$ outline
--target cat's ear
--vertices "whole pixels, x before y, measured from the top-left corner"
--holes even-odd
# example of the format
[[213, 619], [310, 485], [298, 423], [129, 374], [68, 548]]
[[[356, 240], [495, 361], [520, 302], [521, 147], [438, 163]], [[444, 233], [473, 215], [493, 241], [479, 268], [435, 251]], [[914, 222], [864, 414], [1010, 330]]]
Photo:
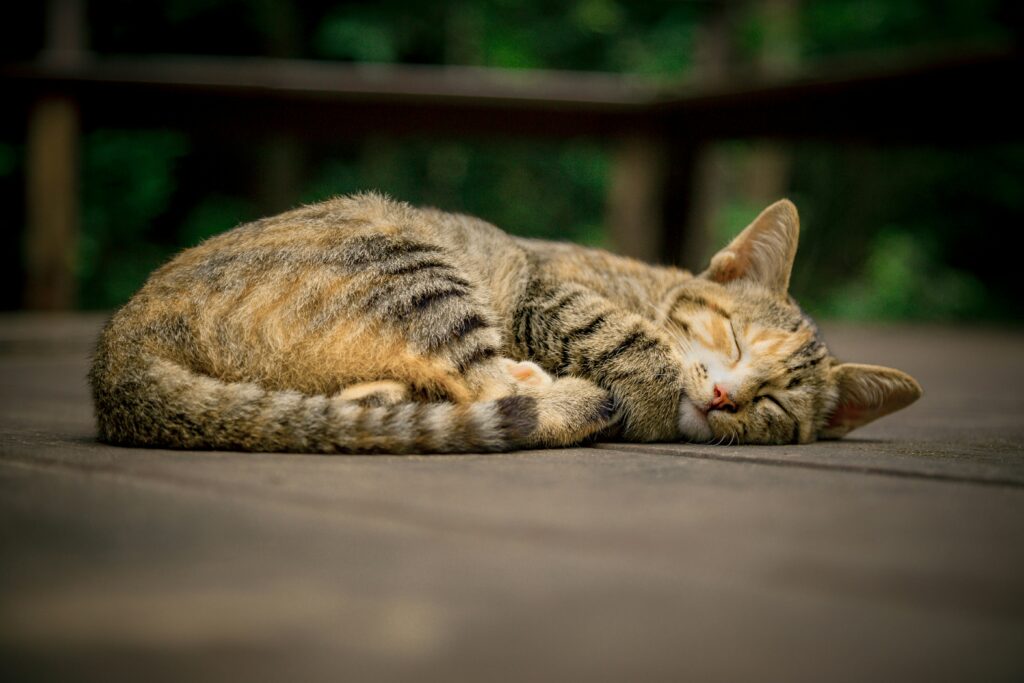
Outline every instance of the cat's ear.
[[837, 383], [839, 394], [837, 406], [818, 435], [822, 439], [839, 438], [852, 430], [909, 405], [918, 399], [922, 393], [920, 385], [909, 375], [901, 371], [885, 367], [851, 363], [834, 365], [830, 371], [832, 380]]
[[784, 198], [768, 207], [727, 246], [713, 257], [708, 268], [700, 276], [716, 282], [723, 283], [738, 280], [752, 281], [780, 294], [787, 292], [793, 263], [797, 249], [799, 233], [799, 218], [795, 205]]

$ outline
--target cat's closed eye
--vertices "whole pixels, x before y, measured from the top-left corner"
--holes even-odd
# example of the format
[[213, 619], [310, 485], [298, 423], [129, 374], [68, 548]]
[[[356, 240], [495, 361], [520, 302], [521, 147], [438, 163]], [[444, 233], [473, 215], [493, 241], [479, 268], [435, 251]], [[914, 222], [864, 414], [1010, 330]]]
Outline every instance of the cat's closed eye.
[[735, 326], [731, 318], [728, 321], [729, 330], [733, 341], [734, 355], [732, 359], [733, 363], [738, 362], [742, 359], [742, 350], [740, 344], [740, 339], [736, 332]]

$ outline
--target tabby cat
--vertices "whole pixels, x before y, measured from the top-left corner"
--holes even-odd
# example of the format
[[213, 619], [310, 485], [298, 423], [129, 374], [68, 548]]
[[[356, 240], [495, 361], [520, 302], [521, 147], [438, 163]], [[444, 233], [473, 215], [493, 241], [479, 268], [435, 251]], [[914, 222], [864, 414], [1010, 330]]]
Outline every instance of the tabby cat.
[[796, 208], [785, 199], [769, 207], [697, 276], [574, 245], [513, 237], [476, 218], [414, 207], [371, 193], [333, 199], [238, 227], [187, 250], [156, 271], [137, 294], [113, 316], [100, 336], [90, 377], [101, 440], [115, 444], [179, 448], [338, 453], [478, 452], [571, 445], [593, 437], [630, 440], [786, 444], [835, 437], [917, 400], [922, 390], [910, 376], [889, 368], [838, 362], [828, 351], [816, 327], [786, 293], [799, 232]]

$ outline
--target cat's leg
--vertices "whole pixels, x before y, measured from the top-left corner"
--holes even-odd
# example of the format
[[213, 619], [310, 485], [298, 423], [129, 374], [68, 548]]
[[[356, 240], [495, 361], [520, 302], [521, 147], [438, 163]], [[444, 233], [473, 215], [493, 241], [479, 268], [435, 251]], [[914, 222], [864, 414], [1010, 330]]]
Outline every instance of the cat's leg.
[[381, 330], [391, 337], [401, 339], [410, 356], [423, 361], [419, 364], [403, 360], [390, 369], [400, 374], [391, 378], [412, 384], [414, 394], [460, 401], [471, 399], [470, 395], [454, 390], [451, 396], [439, 396], [419, 385], [415, 373], [427, 375], [442, 371], [457, 378], [467, 377], [480, 367], [494, 362], [499, 356], [501, 337], [486, 295], [474, 276], [463, 269], [458, 260], [443, 246], [424, 237], [413, 239], [403, 235], [370, 234], [355, 239], [347, 245], [346, 263], [358, 265], [357, 290], [348, 292], [343, 305], [349, 310], [357, 310], [369, 319], [370, 324], [361, 326], [372, 333], [361, 343], [370, 344], [373, 336], [382, 336]]
[[494, 365], [500, 372], [505, 391], [534, 398], [537, 403], [537, 425], [532, 446], [563, 447], [578, 443], [608, 426], [613, 412], [613, 403], [609, 394], [592, 382], [581, 378], [569, 377], [556, 379], [532, 361], [517, 361], [507, 358], [499, 358]]
[[572, 377], [554, 378], [537, 364], [529, 361], [518, 361], [504, 357], [498, 357], [487, 363], [481, 364], [470, 373], [476, 390], [475, 401], [492, 401], [511, 396], [527, 396], [535, 401], [537, 425], [530, 445], [538, 447], [560, 447], [576, 444], [607, 427], [612, 416], [613, 404], [609, 393], [588, 380]]
[[530, 361], [518, 361], [504, 357], [498, 357], [485, 364], [482, 364], [473, 370], [467, 380], [474, 384], [474, 400], [490, 400], [513, 394], [528, 393], [535, 394], [549, 388], [554, 382], [554, 378], [537, 364]]
[[377, 234], [352, 245], [351, 261], [358, 263], [362, 273], [363, 293], [345, 303], [367, 313], [377, 327], [389, 329], [404, 341], [413, 357], [380, 369], [380, 373], [408, 386], [417, 400], [462, 403], [498, 400], [509, 395], [525, 395], [535, 400], [539, 429], [531, 445], [541, 446], [570, 445], [607, 426], [610, 413], [608, 393], [592, 383], [577, 379], [555, 381], [539, 368], [502, 357], [502, 335], [485, 289], [440, 245]]
[[529, 285], [523, 298], [517, 303], [510, 325], [516, 354], [534, 361], [558, 377], [570, 375], [587, 378], [612, 393], [621, 420], [623, 438], [636, 441], [670, 440], [678, 438], [677, 416], [679, 403], [684, 391], [680, 376], [681, 360], [672, 346], [648, 320], [617, 306], [598, 294], [582, 286], [535, 279]]

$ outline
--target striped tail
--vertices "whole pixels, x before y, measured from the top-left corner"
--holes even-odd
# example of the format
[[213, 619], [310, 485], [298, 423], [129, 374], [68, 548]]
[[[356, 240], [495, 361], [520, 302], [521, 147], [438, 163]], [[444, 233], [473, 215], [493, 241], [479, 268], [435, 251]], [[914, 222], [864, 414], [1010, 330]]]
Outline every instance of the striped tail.
[[170, 361], [149, 356], [148, 365], [126, 381], [111, 381], [110, 376], [94, 372], [91, 378], [101, 440], [119, 445], [197, 449], [237, 450], [267, 452], [344, 453], [438, 453], [506, 451], [537, 446], [538, 398], [520, 395], [469, 404], [404, 402], [386, 406], [371, 406], [335, 397], [305, 395], [291, 391], [269, 391], [251, 383], [230, 383], [197, 373]]

